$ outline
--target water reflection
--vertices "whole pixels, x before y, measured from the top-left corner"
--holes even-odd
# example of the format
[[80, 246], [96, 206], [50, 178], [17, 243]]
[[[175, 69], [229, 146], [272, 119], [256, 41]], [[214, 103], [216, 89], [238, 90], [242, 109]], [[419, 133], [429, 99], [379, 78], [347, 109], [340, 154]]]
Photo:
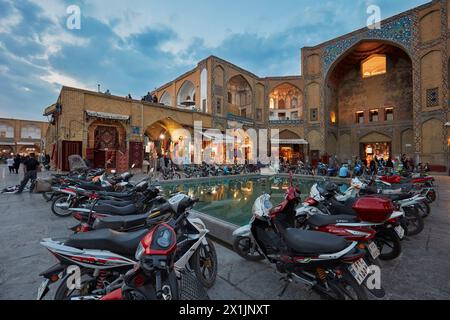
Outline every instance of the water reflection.
[[[251, 216], [251, 209], [255, 200], [264, 193], [268, 193], [272, 195], [272, 201], [275, 205], [283, 201], [284, 192], [289, 186], [289, 179], [269, 177], [254, 179], [237, 179], [211, 180], [207, 182], [199, 183], [188, 182], [178, 185], [169, 185], [163, 188], [169, 193], [182, 192], [194, 197], [198, 197], [200, 201], [195, 208], [199, 211], [223, 220], [239, 225], [245, 225], [249, 220]], [[314, 181], [302, 181], [298, 179], [294, 179], [294, 185], [300, 189], [302, 194], [302, 200], [308, 195]]]

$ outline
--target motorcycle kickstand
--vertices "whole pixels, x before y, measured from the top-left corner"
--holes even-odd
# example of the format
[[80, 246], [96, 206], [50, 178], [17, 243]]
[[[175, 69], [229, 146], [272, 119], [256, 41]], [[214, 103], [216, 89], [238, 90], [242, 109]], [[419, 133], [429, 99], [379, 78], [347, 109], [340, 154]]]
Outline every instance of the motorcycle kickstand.
[[291, 277], [287, 276], [288, 277], [284, 277], [279, 280], [286, 282], [285, 283], [285, 284], [281, 292], [278, 296], [280, 299], [285, 294], [288, 288], [291, 284], [293, 281], [293, 279]]

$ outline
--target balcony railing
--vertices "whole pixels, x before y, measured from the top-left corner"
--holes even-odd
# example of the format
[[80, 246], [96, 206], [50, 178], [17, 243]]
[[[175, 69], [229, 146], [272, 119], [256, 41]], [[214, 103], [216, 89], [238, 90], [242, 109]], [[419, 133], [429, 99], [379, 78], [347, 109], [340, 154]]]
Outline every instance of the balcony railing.
[[269, 121], [272, 123], [278, 122], [287, 123], [299, 123], [303, 121], [298, 117], [301, 113], [301, 109], [300, 108], [296, 108], [294, 109], [270, 109], [270, 114]]

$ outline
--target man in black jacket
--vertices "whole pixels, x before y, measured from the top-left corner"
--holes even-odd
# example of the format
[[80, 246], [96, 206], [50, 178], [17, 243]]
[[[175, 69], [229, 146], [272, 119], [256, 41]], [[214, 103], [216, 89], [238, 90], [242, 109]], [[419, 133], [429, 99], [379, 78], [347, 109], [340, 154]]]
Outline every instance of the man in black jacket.
[[17, 193], [19, 194], [22, 193], [25, 187], [31, 179], [32, 183], [33, 182], [37, 179], [37, 172], [40, 166], [40, 164], [36, 159], [34, 154], [31, 154], [29, 158], [23, 162], [23, 163], [25, 167], [26, 171], [24, 178], [21, 183], [19, 189]]

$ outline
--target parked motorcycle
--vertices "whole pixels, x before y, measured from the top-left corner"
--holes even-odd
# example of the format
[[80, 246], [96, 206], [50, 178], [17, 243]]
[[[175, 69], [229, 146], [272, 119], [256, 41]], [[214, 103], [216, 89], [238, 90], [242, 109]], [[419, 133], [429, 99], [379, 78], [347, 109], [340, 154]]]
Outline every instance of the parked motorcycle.
[[[121, 299], [140, 300], [170, 300], [179, 298], [178, 282], [185, 269], [194, 271], [198, 280], [206, 287], [210, 287], [214, 284], [217, 273], [217, 257], [213, 243], [206, 238], [208, 231], [201, 220], [190, 216], [190, 210], [197, 200], [181, 194], [170, 202], [177, 216], [168, 222], [153, 224], [150, 220], [148, 227], [135, 232], [123, 233], [106, 229], [73, 235], [66, 240], [44, 239], [41, 244], [49, 250], [58, 260], [57, 264], [41, 274], [44, 280], [38, 291], [37, 300], [43, 299], [49, 290], [49, 285], [60, 281], [55, 297], [56, 300], [117, 300]], [[80, 268], [81, 282], [79, 288], [72, 288], [69, 283], [73, 266]]]
[[234, 232], [234, 247], [237, 253], [247, 259], [254, 260], [254, 253], [258, 254], [276, 266], [277, 270], [285, 275], [284, 280], [286, 284], [281, 296], [285, 291], [291, 282], [296, 282], [308, 285], [322, 297], [329, 299], [353, 299], [362, 300], [367, 299], [367, 294], [362, 284], [368, 273], [368, 267], [364, 261], [365, 252], [357, 248], [357, 242], [349, 242], [343, 238], [325, 233], [301, 230], [290, 227], [295, 219], [295, 208], [300, 201], [298, 190], [291, 186], [286, 193], [284, 202], [274, 209], [270, 201], [270, 195], [266, 194], [256, 200], [252, 210], [253, 215], [250, 224], [239, 229]]

